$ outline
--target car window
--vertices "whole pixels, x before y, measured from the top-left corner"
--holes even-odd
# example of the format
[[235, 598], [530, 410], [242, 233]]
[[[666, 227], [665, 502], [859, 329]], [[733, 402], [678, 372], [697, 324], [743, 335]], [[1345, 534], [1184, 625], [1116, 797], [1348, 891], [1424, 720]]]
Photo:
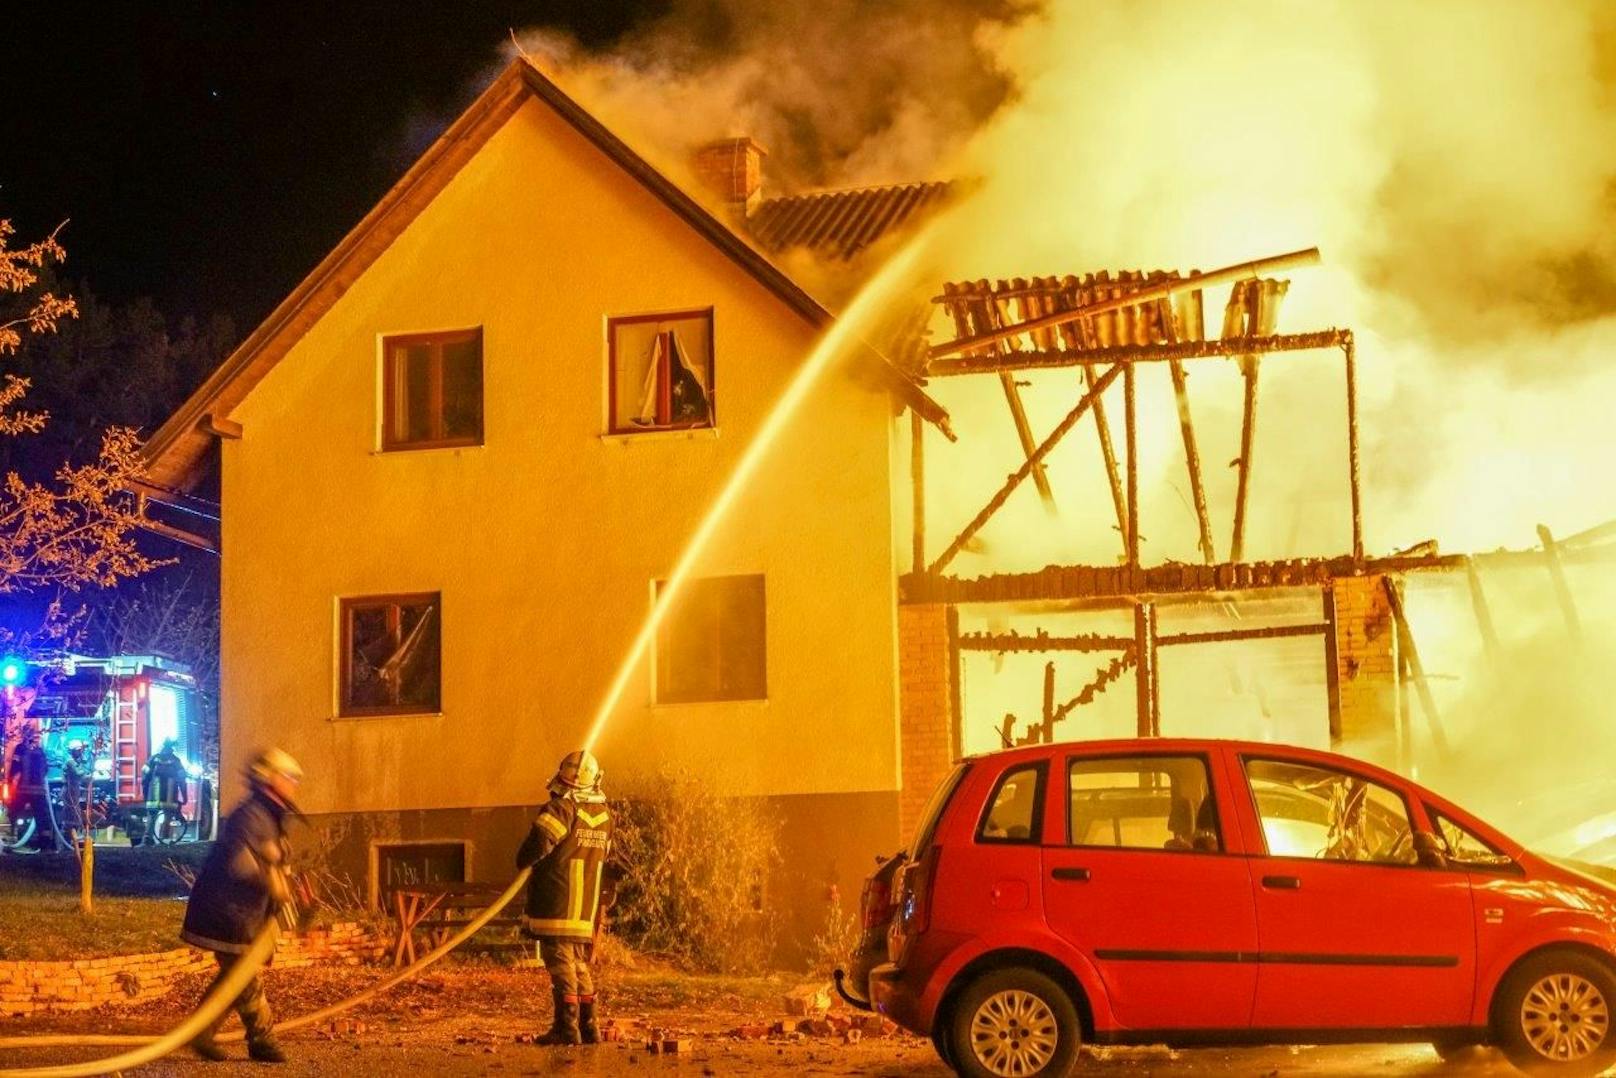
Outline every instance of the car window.
[[1069, 840], [1070, 845], [1177, 851], [1219, 852], [1222, 848], [1221, 831], [1204, 758], [1192, 756], [1149, 756], [1072, 760], [1069, 769]]
[[1390, 788], [1345, 771], [1285, 761], [1249, 759], [1244, 764], [1270, 856], [1306, 857], [1344, 861], [1412, 865], [1418, 863], [1405, 799]]
[[908, 854], [910, 861], [917, 861], [931, 841], [936, 828], [945, 809], [970, 767], [969, 761], [961, 761], [934, 791], [922, 812], [913, 842]]
[[979, 826], [977, 840], [987, 842], [1031, 843], [1041, 840], [1042, 776], [1045, 768], [1040, 764], [1009, 770], [1000, 778]]
[[1435, 823], [1438, 836], [1442, 842], [1450, 864], [1465, 867], [1497, 868], [1513, 864], [1512, 860], [1466, 828], [1426, 805], [1428, 813]]

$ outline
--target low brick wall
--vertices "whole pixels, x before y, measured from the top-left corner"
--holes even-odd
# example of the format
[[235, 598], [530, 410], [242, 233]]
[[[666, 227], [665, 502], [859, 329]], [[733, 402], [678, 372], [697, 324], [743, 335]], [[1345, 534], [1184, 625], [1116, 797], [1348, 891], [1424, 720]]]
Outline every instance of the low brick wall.
[[[136, 1004], [165, 996], [181, 976], [214, 970], [212, 954], [187, 946], [161, 952], [70, 961], [0, 961], [0, 1017], [43, 1011], [77, 1011], [103, 1006]], [[384, 957], [392, 948], [389, 934], [352, 921], [281, 937], [277, 944], [274, 968], [298, 968], [321, 964], [355, 965]]]

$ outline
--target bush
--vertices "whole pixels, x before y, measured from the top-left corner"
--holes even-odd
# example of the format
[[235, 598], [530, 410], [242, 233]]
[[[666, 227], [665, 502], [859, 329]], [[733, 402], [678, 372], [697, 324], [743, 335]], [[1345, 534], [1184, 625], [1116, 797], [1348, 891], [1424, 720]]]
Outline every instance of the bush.
[[777, 843], [781, 822], [761, 800], [724, 797], [707, 784], [682, 776], [660, 778], [630, 789], [614, 806], [617, 814], [614, 862], [621, 872], [612, 919], [614, 930], [637, 949], [694, 969], [725, 973], [750, 973], [766, 968], [772, 950], [776, 925], [764, 898], [765, 883], [778, 860]]

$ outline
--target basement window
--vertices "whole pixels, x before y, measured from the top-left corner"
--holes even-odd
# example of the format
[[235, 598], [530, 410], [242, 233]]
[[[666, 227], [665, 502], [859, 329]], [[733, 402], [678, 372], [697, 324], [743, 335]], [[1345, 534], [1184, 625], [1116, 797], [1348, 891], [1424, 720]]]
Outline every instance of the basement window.
[[659, 630], [656, 665], [656, 698], [658, 703], [683, 703], [766, 699], [765, 588], [763, 575], [738, 575], [690, 580]]
[[393, 450], [481, 445], [483, 438], [483, 385], [482, 332], [480, 327], [475, 329], [384, 337], [383, 345], [383, 406], [382, 449]]
[[712, 309], [608, 318], [607, 326], [609, 375], [608, 394], [609, 433], [616, 434], [709, 428], [715, 426], [713, 315]]
[[339, 715], [345, 717], [410, 714], [435, 714], [441, 710], [440, 594], [433, 593], [342, 599], [340, 604], [341, 650]]

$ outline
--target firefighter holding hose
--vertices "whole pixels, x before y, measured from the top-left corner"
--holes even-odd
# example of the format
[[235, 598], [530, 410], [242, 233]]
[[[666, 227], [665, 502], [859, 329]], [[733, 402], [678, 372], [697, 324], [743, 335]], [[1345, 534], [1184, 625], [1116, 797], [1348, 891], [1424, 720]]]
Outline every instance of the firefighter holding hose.
[[553, 1027], [537, 1040], [544, 1045], [595, 1044], [601, 1039], [595, 1007], [595, 983], [590, 965], [604, 870], [611, 843], [613, 819], [601, 789], [602, 769], [589, 751], [576, 751], [565, 756], [549, 785], [550, 799], [541, 809], [517, 855], [517, 869], [532, 867], [524, 924], [526, 932], [539, 940], [540, 954], [551, 979], [554, 1010]]
[[[271, 748], [258, 755], [247, 768], [250, 793], [225, 819], [218, 838], [193, 885], [180, 938], [193, 945], [213, 952], [220, 970], [215, 985], [224, 978], [292, 895], [286, 870], [289, 854], [284, 835], [289, 816], [297, 814], [294, 799], [303, 772], [295, 760], [283, 750]], [[249, 1057], [255, 1061], [277, 1063], [286, 1059], [272, 1032], [273, 1020], [260, 979], [256, 974], [233, 1003], [245, 1029]], [[214, 1038], [219, 1022], [192, 1041], [192, 1049], [206, 1060], [221, 1061], [226, 1056]]]

